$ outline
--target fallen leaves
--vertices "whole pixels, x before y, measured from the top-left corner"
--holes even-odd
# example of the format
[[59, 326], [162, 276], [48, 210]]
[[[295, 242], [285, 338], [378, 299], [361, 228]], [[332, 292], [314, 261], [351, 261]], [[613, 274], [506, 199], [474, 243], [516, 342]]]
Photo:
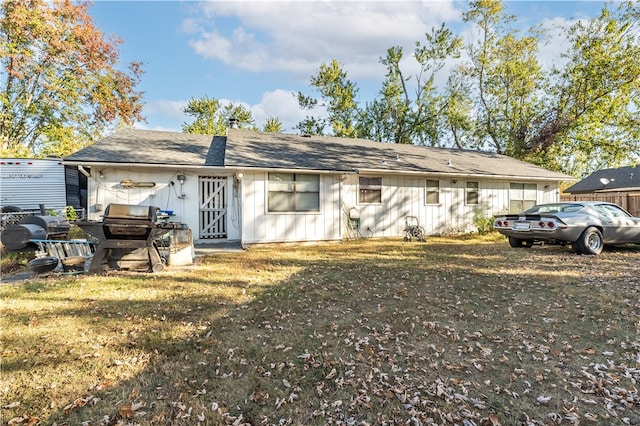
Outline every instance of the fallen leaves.
[[[78, 348], [65, 350], [65, 340], [50, 327], [51, 317], [63, 322], [65, 313], [51, 308], [20, 314], [20, 331], [35, 334], [37, 343], [28, 348], [7, 347], [2, 357], [17, 369], [48, 363], [49, 371], [69, 369], [73, 376], [40, 379], [31, 399], [27, 392], [3, 391], [3, 412], [17, 424], [67, 422], [74, 424], [226, 424], [230, 425], [349, 424], [499, 426], [548, 426], [556, 424], [639, 424], [640, 401], [636, 384], [640, 381], [640, 293], [633, 272], [638, 264], [637, 254], [608, 252], [597, 258], [537, 250], [515, 251], [502, 246], [443, 243], [436, 246], [432, 239], [428, 245], [414, 246], [372, 243], [344, 248], [339, 245], [271, 252], [256, 249], [204, 264], [205, 274], [120, 283], [102, 282], [100, 288], [122, 286], [119, 296], [95, 302], [98, 287], [91, 287], [91, 302], [69, 310], [69, 321], [76, 321]], [[49, 299], [72, 300], [74, 295], [51, 293]], [[52, 408], [31, 411], [41, 398]], [[92, 327], [104, 327], [112, 333], [92, 333]], [[163, 301], [150, 296], [164, 292], [170, 295]], [[225, 286], [225, 298], [215, 292]], [[92, 394], [81, 398], [68, 396]]]

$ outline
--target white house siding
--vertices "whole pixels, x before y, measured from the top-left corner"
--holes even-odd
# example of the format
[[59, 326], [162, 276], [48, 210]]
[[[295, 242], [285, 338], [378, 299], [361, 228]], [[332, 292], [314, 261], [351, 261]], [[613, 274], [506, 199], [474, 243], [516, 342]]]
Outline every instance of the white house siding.
[[[112, 168], [94, 168], [88, 180], [88, 220], [101, 220], [107, 205], [113, 203], [154, 206], [162, 210], [172, 210], [175, 215], [169, 219], [173, 222], [185, 223], [192, 230], [194, 239], [199, 243], [199, 202], [198, 198], [199, 184], [198, 176], [203, 175], [202, 171], [187, 171], [158, 168], [153, 170], [149, 168], [124, 169]], [[227, 194], [228, 199], [227, 228], [227, 240], [240, 240], [240, 233], [238, 215], [238, 201], [233, 199], [234, 193], [232, 186], [233, 179], [229, 178]], [[136, 182], [154, 182], [155, 186], [150, 188], [144, 187], [125, 188], [119, 183], [126, 179]], [[186, 178], [182, 186], [177, 178], [178, 174], [183, 174]], [[211, 176], [217, 176], [214, 172]]]
[[[384, 237], [394, 237], [403, 236], [407, 216], [416, 216], [428, 234], [441, 234], [477, 231], [474, 220], [476, 214], [488, 217], [509, 210], [509, 190], [511, 182], [523, 182], [516, 179], [508, 180], [467, 178], [469, 179], [429, 176], [382, 176], [382, 204], [358, 204], [358, 176], [352, 175], [345, 181], [344, 202], [346, 208], [356, 207], [360, 213], [360, 232], [363, 236]], [[537, 203], [558, 201], [558, 189], [556, 183], [538, 182]], [[440, 181], [439, 205], [426, 204], [426, 179]], [[479, 203], [474, 205], [466, 205], [466, 190], [468, 181], [478, 182]], [[381, 176], [372, 174], [366, 176], [375, 177]]]
[[[228, 177], [227, 204], [227, 240], [251, 243], [339, 240], [347, 237], [346, 224], [348, 208], [356, 207], [360, 213], [360, 235], [367, 237], [399, 237], [404, 235], [405, 217], [415, 215], [428, 234], [440, 234], [476, 231], [473, 219], [476, 211], [481, 209], [486, 217], [507, 211], [509, 207], [509, 192], [511, 182], [528, 183], [533, 181], [430, 176], [424, 175], [366, 175], [373, 177], [382, 177], [382, 204], [358, 204], [358, 175], [320, 174], [320, 211], [311, 213], [268, 213], [267, 208], [268, 172], [246, 172], [235, 190], [233, 178]], [[199, 238], [199, 205], [198, 194], [199, 176], [219, 176], [216, 172], [203, 169], [188, 171], [165, 168], [152, 169], [148, 168], [130, 169], [105, 168], [92, 170], [88, 183], [88, 219], [100, 220], [108, 203], [118, 203], [155, 206], [163, 210], [174, 210], [172, 221], [186, 223], [193, 232], [196, 242], [212, 242]], [[537, 203], [558, 201], [558, 188], [554, 182], [537, 182]], [[436, 205], [426, 204], [426, 179], [440, 181], [440, 202]], [[479, 205], [469, 205], [465, 203], [467, 181], [479, 182]], [[126, 179], [136, 182], [155, 182], [153, 188], [123, 188], [120, 182]], [[186, 179], [182, 188], [177, 178], [177, 174], [184, 174]]]
[[267, 211], [268, 181], [268, 173], [264, 172], [257, 173], [245, 173], [241, 186], [242, 198], [242, 242], [248, 244], [270, 242], [295, 242], [329, 240], [338, 240], [342, 238], [341, 226], [342, 222], [340, 203], [340, 192], [341, 180], [339, 175], [320, 174], [320, 212], [311, 212], [271, 213]]

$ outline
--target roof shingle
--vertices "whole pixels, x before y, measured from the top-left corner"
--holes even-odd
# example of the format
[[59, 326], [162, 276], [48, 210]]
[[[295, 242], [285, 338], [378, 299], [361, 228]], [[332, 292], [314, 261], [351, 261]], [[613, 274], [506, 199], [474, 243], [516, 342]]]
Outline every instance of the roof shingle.
[[640, 165], [617, 168], [613, 168], [598, 170], [565, 190], [568, 193], [585, 193], [609, 191], [632, 190], [640, 190]]
[[229, 129], [226, 137], [145, 130], [127, 129], [117, 132], [67, 157], [65, 161], [76, 163], [106, 162], [198, 166], [221, 166], [231, 168], [280, 169], [349, 172], [356, 170], [373, 170], [383, 172], [408, 172], [506, 177], [518, 177], [551, 180], [572, 180], [570, 176], [549, 170], [496, 153], [384, 143], [360, 139], [314, 136], [309, 137], [289, 134], [258, 132], [240, 129]]

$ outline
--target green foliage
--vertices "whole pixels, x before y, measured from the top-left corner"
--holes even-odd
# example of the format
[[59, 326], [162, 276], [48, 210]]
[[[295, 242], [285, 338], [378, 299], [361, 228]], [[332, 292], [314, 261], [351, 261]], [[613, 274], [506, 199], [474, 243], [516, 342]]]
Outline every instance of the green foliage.
[[141, 93], [135, 90], [142, 72], [140, 63], [132, 62], [125, 71], [119, 70], [119, 54], [117, 48], [122, 41], [115, 38], [108, 39], [96, 28], [87, 12], [88, 4], [81, 2], [32, 0], [28, 1], [10, 0], [0, 4], [0, 130], [0, 156], [23, 156], [67, 155], [99, 138], [110, 125], [129, 125], [141, 120]]
[[474, 211], [473, 218], [473, 222], [477, 229], [478, 235], [486, 235], [494, 231], [493, 225], [494, 221], [494, 216], [486, 216], [486, 208], [479, 208]]
[[[245, 106], [241, 104], [229, 103], [223, 106], [219, 100], [206, 96], [199, 99], [192, 98], [183, 110], [184, 113], [194, 117], [194, 121], [190, 123], [183, 123], [182, 128], [183, 132], [190, 133], [225, 136], [231, 119], [237, 120], [238, 127], [254, 130], [258, 130], [254, 123], [254, 119], [250, 110]], [[281, 131], [282, 127], [282, 123], [277, 117], [268, 117], [262, 131], [276, 133]]]
[[358, 90], [355, 84], [347, 79], [347, 74], [335, 58], [330, 64], [322, 64], [317, 73], [311, 79], [311, 85], [319, 91], [321, 98], [317, 99], [310, 97], [298, 92], [296, 96], [300, 107], [304, 109], [309, 110], [320, 107], [326, 111], [326, 116], [320, 118], [308, 117], [297, 125], [297, 129], [306, 134], [324, 134], [325, 126], [331, 126], [333, 135], [341, 137], [358, 137], [356, 122], [358, 114], [356, 99]]
[[79, 218], [78, 217], [77, 213], [74, 207], [70, 205], [67, 205], [65, 211], [65, 216], [68, 221], [75, 221]]
[[539, 46], [552, 41], [549, 34], [536, 27], [523, 35], [513, 26], [514, 17], [506, 14], [504, 3], [498, 0], [471, 1], [462, 17], [476, 32], [471, 43], [464, 47], [465, 55], [451, 73], [444, 88], [436, 87], [435, 80], [445, 64], [461, 57], [462, 41], [443, 25], [426, 34], [423, 42], [417, 41], [413, 55], [419, 70], [413, 75], [406, 75], [403, 48], [391, 47], [380, 61], [387, 73], [377, 97], [361, 106], [355, 104], [356, 84], [347, 79], [346, 73], [336, 61], [321, 66], [310, 84], [322, 94], [319, 99], [297, 93], [299, 105], [308, 111], [322, 106], [327, 112], [326, 117], [309, 116], [297, 126], [303, 133], [323, 134], [329, 124], [335, 136], [357, 136], [379, 141], [490, 150], [580, 177], [600, 167], [616, 167], [637, 162], [640, 158], [640, 121], [637, 114], [640, 100], [640, 8], [637, 3], [625, 1], [606, 4], [600, 16], [578, 21], [570, 27], [558, 29], [570, 44], [552, 69], [543, 68], [538, 60]]
[[194, 121], [191, 124], [183, 123], [182, 128], [185, 133], [205, 134], [214, 135], [225, 135], [231, 118], [236, 119], [240, 128], [252, 127], [254, 122], [251, 112], [243, 105], [239, 105], [232, 103], [222, 106], [218, 99], [206, 97], [198, 99], [193, 98], [189, 101], [187, 106], [182, 110], [186, 114], [195, 117]]
[[276, 133], [280, 133], [282, 130], [282, 123], [278, 118], [274, 117], [267, 117], [267, 119], [263, 129], [264, 132]]

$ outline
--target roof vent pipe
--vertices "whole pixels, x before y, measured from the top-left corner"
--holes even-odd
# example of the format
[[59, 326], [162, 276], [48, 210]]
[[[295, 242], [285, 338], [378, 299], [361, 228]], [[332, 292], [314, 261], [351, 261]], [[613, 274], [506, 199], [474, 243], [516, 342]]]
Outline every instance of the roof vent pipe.
[[239, 120], [236, 118], [230, 118], [229, 121], [229, 127], [233, 129], [238, 129], [239, 127]]

